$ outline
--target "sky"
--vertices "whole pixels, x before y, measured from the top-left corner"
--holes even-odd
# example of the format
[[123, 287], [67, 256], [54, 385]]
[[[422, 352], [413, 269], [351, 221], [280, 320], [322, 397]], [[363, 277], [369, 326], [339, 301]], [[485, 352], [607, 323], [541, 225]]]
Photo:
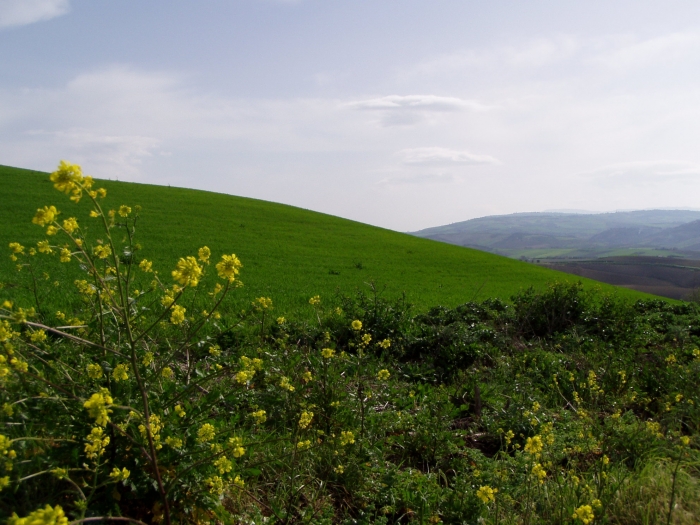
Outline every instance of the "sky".
[[411, 231], [488, 215], [565, 209], [599, 211], [660, 208], [700, 208], [700, 3], [695, 0], [491, 0], [0, 0], [0, 164], [50, 171], [63, 159], [81, 164], [85, 172], [96, 177], [207, 190], [285, 203], [400, 231]]

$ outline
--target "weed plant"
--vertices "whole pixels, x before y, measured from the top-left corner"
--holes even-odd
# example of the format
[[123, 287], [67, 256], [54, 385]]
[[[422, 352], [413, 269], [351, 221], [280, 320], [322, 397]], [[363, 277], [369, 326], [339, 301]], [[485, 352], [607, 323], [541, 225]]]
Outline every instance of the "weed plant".
[[[587, 291], [580, 284], [554, 283], [543, 291], [524, 290], [508, 304], [496, 299], [414, 314], [405, 297], [385, 298], [377, 285], [350, 296], [309, 297], [306, 316], [285, 318], [269, 297], [259, 297], [243, 310], [229, 310], [245, 269], [235, 254], [214, 255], [206, 245], [178, 260], [171, 271], [160, 273], [138, 244], [139, 208], [125, 204], [105, 206], [106, 193], [74, 165], [62, 163], [50, 179], [76, 206], [88, 204], [91, 227], [49, 205], [38, 209], [33, 221], [47, 236], [34, 247], [13, 240], [8, 253], [16, 267], [14, 287], [0, 290], [0, 514], [14, 525], [123, 521], [138, 523], [385, 523], [576, 523], [697, 523], [700, 518], [699, 443], [700, 311], [696, 305], [672, 305], [663, 301], [628, 302]], [[21, 304], [10, 294], [22, 289], [24, 298]]]

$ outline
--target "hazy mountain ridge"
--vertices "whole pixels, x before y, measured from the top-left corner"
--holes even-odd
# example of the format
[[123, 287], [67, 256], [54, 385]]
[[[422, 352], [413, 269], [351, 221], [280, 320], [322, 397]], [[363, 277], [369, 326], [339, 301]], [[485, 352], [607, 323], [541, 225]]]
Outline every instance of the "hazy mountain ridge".
[[[515, 257], [520, 256], [522, 251], [555, 249], [579, 251], [630, 248], [648, 248], [666, 250], [700, 251], [700, 211], [678, 210], [643, 210], [637, 211], [596, 214], [528, 213], [485, 217], [422, 230], [412, 233], [417, 236], [464, 246], [468, 246]], [[582, 253], [562, 253], [561, 256], [586, 256]]]

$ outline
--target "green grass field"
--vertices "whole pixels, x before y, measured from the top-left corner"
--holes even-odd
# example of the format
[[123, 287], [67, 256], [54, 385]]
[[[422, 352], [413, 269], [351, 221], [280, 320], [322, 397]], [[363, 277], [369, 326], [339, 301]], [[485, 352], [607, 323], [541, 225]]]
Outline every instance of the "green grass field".
[[[235, 293], [242, 303], [262, 295], [272, 297], [280, 313], [290, 314], [308, 306], [309, 297], [318, 294], [326, 298], [338, 291], [349, 294], [373, 281], [390, 297], [402, 294], [420, 310], [436, 305], [454, 306], [468, 301], [496, 297], [507, 299], [519, 290], [531, 286], [540, 287], [551, 281], [577, 281], [577, 277], [483, 252], [428, 240], [286, 205], [202, 191], [113, 181], [100, 181], [109, 192], [105, 206], [115, 208], [122, 204], [143, 206], [136, 239], [143, 245], [142, 256], [153, 260], [162, 275], [167, 275], [179, 257], [194, 254], [199, 246], [208, 245], [216, 259], [223, 253], [236, 253], [244, 264], [241, 277], [246, 286]], [[15, 266], [9, 259], [8, 243], [14, 241], [29, 245], [45, 238], [41, 229], [30, 222], [35, 210], [42, 205], [56, 205], [64, 217], [76, 216], [83, 225], [90, 225], [88, 202], [76, 205], [54, 189], [46, 173], [0, 166], [3, 196], [0, 214], [0, 273], [0, 281], [11, 281]], [[631, 299], [649, 297], [644, 294], [583, 279], [585, 287], [596, 286]]]

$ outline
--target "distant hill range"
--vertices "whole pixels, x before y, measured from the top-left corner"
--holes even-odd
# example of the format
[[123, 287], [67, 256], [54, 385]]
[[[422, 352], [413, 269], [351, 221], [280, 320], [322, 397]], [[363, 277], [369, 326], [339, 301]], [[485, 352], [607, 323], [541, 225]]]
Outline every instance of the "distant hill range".
[[490, 216], [417, 231], [413, 235], [538, 263], [563, 271], [626, 287], [679, 299], [690, 298], [700, 285], [700, 211], [680, 210], [646, 210], [595, 214], [545, 212]]

